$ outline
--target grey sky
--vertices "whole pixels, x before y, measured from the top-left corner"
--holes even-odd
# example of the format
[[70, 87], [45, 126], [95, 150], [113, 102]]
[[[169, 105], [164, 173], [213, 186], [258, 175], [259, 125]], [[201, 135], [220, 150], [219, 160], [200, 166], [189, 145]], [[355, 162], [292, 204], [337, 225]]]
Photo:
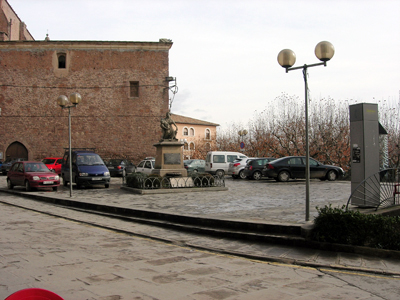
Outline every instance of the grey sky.
[[327, 0], [267, 1], [256, 0], [236, 1], [148, 0], [144, 1], [120, 0], [8, 0], [22, 21], [26, 23], [31, 34], [38, 40], [44, 39], [48, 31], [51, 40], [157, 41], [161, 38], [170, 38], [174, 43], [170, 51], [170, 76], [176, 77], [179, 89], [172, 106], [172, 112], [225, 125], [235, 122], [247, 123], [253, 116], [254, 111], [262, 111], [275, 103], [275, 98], [284, 93], [304, 101], [304, 81], [300, 70], [287, 73], [277, 62], [277, 56], [280, 50], [288, 48], [296, 52], [297, 60], [295, 66], [320, 62], [313, 53], [317, 43], [324, 40], [330, 41], [335, 47], [335, 55], [326, 67], [309, 68], [309, 84], [311, 100], [330, 97], [338, 101], [363, 102], [373, 103], [385, 99], [400, 102], [400, 0], [363, 1], [359, 0], [333, 1]]

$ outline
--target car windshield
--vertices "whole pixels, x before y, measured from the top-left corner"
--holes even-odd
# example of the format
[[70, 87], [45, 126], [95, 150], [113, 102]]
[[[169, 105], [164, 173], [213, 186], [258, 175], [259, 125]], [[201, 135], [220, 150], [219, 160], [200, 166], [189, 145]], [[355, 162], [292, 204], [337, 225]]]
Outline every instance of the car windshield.
[[28, 163], [26, 164], [25, 165], [25, 172], [50, 172], [50, 170], [48, 169], [44, 163]]
[[54, 163], [56, 159], [44, 159], [41, 161], [45, 164], [54, 164]]
[[83, 166], [84, 165], [88, 166], [97, 165], [102, 165], [104, 164], [101, 158], [96, 154], [93, 154], [89, 155], [78, 155], [77, 158], [77, 165]]

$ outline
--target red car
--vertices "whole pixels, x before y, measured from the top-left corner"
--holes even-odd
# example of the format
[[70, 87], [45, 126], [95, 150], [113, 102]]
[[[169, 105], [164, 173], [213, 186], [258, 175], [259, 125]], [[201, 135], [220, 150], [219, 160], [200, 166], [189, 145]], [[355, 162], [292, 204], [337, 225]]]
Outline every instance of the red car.
[[14, 186], [25, 186], [26, 190], [29, 191], [33, 188], [52, 188], [54, 192], [58, 190], [57, 189], [60, 184], [60, 179], [59, 175], [49, 170], [46, 165], [42, 162], [38, 161], [20, 161], [14, 163], [11, 168], [7, 174], [7, 185], [8, 189], [13, 189]]
[[48, 157], [46, 159], [45, 157], [42, 161], [49, 169], [50, 170], [54, 170], [59, 176], [61, 173], [61, 169], [63, 157]]

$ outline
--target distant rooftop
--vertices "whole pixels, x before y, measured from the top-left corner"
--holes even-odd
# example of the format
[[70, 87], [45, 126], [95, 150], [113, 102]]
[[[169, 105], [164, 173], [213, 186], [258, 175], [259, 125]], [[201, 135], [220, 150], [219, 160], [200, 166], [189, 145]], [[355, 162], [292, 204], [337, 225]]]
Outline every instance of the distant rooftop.
[[174, 123], [189, 124], [196, 125], [215, 126], [220, 126], [219, 124], [205, 121], [192, 118], [175, 114], [171, 113], [171, 118], [176, 122]]

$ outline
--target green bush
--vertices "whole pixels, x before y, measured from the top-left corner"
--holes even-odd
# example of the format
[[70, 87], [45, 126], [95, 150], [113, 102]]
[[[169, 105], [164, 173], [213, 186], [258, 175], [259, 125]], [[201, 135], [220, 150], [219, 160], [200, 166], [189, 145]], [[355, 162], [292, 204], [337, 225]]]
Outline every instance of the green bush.
[[143, 186], [145, 180], [148, 176], [147, 174], [139, 172], [129, 174], [126, 178], [126, 185], [129, 187], [141, 189]]
[[315, 225], [312, 234], [312, 238], [317, 241], [324, 242], [344, 244], [394, 250], [400, 250], [400, 216], [393, 217], [371, 214], [363, 214], [358, 211], [353, 211], [345, 210], [345, 205], [340, 208], [334, 208], [330, 205], [323, 208], [317, 208], [318, 214], [314, 222]]

